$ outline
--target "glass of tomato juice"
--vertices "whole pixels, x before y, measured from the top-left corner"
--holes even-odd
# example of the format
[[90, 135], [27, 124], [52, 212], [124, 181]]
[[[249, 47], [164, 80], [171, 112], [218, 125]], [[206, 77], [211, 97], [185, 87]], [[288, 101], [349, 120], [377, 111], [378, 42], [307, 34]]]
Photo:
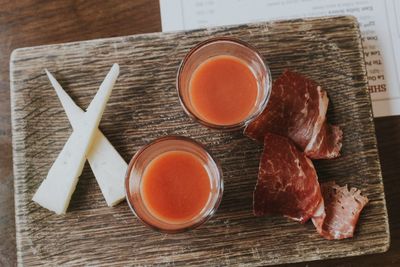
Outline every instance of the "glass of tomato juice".
[[125, 181], [126, 196], [128, 204], [135, 215], [146, 225], [156, 230], [167, 233], [177, 233], [196, 228], [208, 220], [216, 211], [220, 203], [223, 192], [223, 181], [220, 167], [203, 145], [189, 138], [180, 136], [169, 136], [160, 138], [141, 148], [134, 156], [129, 164]]
[[271, 92], [271, 76], [269, 68], [258, 51], [248, 43], [234, 38], [221, 37], [206, 40], [200, 43], [190, 50], [182, 61], [177, 73], [176, 84], [180, 101], [185, 113], [195, 120], [208, 127], [221, 130], [236, 130], [244, 127], [261, 113], [266, 107]]

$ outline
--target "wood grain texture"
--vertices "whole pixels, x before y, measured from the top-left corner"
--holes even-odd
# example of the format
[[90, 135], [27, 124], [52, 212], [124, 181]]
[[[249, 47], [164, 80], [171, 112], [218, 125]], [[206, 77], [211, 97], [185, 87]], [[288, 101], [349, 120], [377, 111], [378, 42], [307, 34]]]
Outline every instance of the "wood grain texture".
[[[180, 33], [140, 35], [16, 50], [12, 57], [11, 66], [14, 165], [18, 252], [19, 262], [29, 265], [50, 264], [146, 264], [158, 263], [173, 264], [264, 265], [356, 255], [387, 251], [389, 243], [389, 230], [372, 118], [357, 24], [351, 16], [319, 20], [303, 20], [258, 24]], [[318, 81], [328, 91], [331, 101], [329, 116], [331, 121], [343, 127], [345, 137], [342, 158], [316, 162], [321, 181], [335, 180], [340, 184], [347, 183], [362, 189], [371, 201], [363, 213], [355, 238], [337, 242], [324, 240], [318, 236], [311, 224], [301, 225], [279, 218], [254, 218], [251, 212], [252, 192], [256, 178], [261, 147], [242, 136], [240, 132], [222, 133], [207, 129], [189, 120], [183, 113], [178, 101], [174, 83], [178, 63], [191, 46], [211, 36], [234, 36], [249, 42], [257, 47], [267, 60], [275, 78], [286, 66], [299, 71]], [[93, 176], [86, 167], [74, 195], [67, 216], [57, 216], [39, 207], [30, 200], [71, 131], [61, 106], [43, 71], [47, 67], [82, 108], [87, 106], [108, 69], [114, 61], [121, 65], [121, 74], [105, 113], [100, 128], [127, 161], [141, 145], [157, 137], [169, 134], [189, 135], [205, 144], [222, 163], [225, 182], [225, 194], [219, 210], [210, 222], [195, 231], [178, 235], [163, 235], [148, 230], [135, 219], [125, 203], [111, 209], [106, 206]]]
[[[103, 37], [118, 36], [139, 33], [161, 31], [160, 16], [158, 0], [113, 1], [111, 6], [108, 0], [102, 1], [91, 0], [81, 1], [62, 0], [58, 1], [26, 0], [12, 1], [0, 0], [0, 35], [2, 42], [0, 42], [0, 127], [0, 158], [0, 239], [0, 266], [16, 266], [15, 231], [11, 139], [9, 85], [9, 57], [12, 50], [19, 47], [90, 39]], [[285, 266], [374, 266], [400, 266], [400, 211], [399, 207], [400, 199], [400, 164], [400, 138], [400, 116], [387, 117], [375, 119], [376, 131], [384, 181], [386, 198], [389, 215], [391, 239], [391, 245], [389, 251], [385, 253], [293, 264], [285, 264]], [[107, 9], [107, 23], [103, 23], [100, 15]], [[84, 23], [80, 18], [82, 13], [86, 13]], [[49, 26], [57, 30], [57, 34], [52, 34], [55, 30], [49, 31]], [[62, 24], [69, 24], [69, 27], [57, 27]]]
[[45, 0], [20, 0], [16, 1], [0, 0], [0, 131], [0, 259], [0, 266], [15, 266], [17, 261], [16, 256], [14, 198], [13, 181], [10, 107], [9, 62], [11, 51], [16, 48], [46, 44], [67, 42], [140, 33], [161, 31], [159, 0], [145, 0], [125, 1], [105, 0], [101, 1], [95, 0], [61, 0], [57, 1]]

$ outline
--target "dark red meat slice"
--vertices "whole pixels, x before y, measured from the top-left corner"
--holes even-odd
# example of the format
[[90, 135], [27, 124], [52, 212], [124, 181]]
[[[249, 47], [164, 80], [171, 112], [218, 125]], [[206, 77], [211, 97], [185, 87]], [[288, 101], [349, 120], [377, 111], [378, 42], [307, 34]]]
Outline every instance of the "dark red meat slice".
[[[342, 187], [338, 186], [335, 182], [328, 182], [321, 185], [321, 189], [324, 200], [324, 204], [325, 208], [321, 207], [318, 209], [320, 212], [317, 212], [312, 219], [313, 222], [316, 227], [318, 233], [326, 239], [343, 239], [352, 237], [360, 214], [365, 205], [368, 203], [368, 198], [361, 195], [361, 191], [355, 188], [348, 189], [347, 185]], [[325, 216], [322, 216], [321, 208], [325, 210]]]
[[253, 202], [254, 214], [257, 216], [270, 215], [282, 215], [303, 223], [313, 216], [323, 199], [321, 193], [316, 172], [311, 160], [306, 157], [304, 153], [298, 150], [291, 140], [285, 137], [269, 133], [265, 133], [264, 150], [261, 158], [258, 178], [254, 193]]
[[326, 159], [338, 157], [340, 154], [340, 150], [342, 146], [342, 140], [343, 134], [341, 129], [337, 126], [331, 125], [327, 123], [324, 123], [321, 129], [312, 142], [311, 141], [304, 151], [309, 158], [316, 159]]
[[271, 94], [268, 104], [264, 111], [252, 122], [245, 128], [245, 135], [262, 143], [266, 132], [270, 132], [288, 137], [303, 151], [311, 158], [332, 158], [338, 156], [341, 147], [342, 131], [336, 126], [330, 126], [326, 121], [326, 114], [329, 101], [325, 90], [324, 90], [312, 80], [305, 77], [295, 72], [285, 70], [283, 74], [273, 83]]

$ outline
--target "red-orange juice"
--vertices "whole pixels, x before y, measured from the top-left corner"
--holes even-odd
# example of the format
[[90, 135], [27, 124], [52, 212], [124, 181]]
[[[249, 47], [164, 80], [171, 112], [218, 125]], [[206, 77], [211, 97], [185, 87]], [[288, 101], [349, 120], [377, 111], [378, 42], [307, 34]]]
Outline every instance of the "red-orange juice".
[[170, 151], [161, 154], [151, 161], [144, 171], [142, 179], [141, 192], [144, 204], [152, 215], [163, 221], [167, 221], [173, 223], [183, 223], [191, 220], [197, 216], [206, 205], [209, 199], [211, 188], [209, 176], [205, 167], [201, 161], [191, 153], [183, 151]]
[[239, 123], [247, 118], [253, 110], [257, 101], [258, 87], [257, 81], [253, 73], [246, 63], [239, 59], [233, 56], [222, 55], [213, 57], [201, 63], [194, 72], [190, 80], [189, 91], [190, 99], [196, 114], [203, 120], [213, 124], [222, 125], [230, 125]]

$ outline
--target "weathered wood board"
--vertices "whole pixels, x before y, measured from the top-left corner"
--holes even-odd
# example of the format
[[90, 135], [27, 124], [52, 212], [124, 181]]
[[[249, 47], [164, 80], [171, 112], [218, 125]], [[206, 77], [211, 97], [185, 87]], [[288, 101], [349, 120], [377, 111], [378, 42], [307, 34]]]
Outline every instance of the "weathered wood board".
[[[389, 246], [389, 228], [369, 95], [367, 91], [365, 66], [357, 21], [352, 16], [316, 19], [284, 21], [208, 29], [186, 32], [149, 34], [18, 49], [11, 56], [11, 75], [12, 118], [18, 258], [19, 264], [34, 265], [120, 265], [135, 264], [210, 265], [267, 265], [359, 255], [386, 251]], [[245, 137], [239, 132], [224, 133], [208, 129], [190, 120], [180, 107], [175, 86], [176, 72], [180, 61], [191, 47], [201, 41], [214, 36], [232, 36], [245, 40], [259, 49], [268, 63], [275, 78], [287, 67], [305, 74], [319, 82], [328, 91], [330, 98], [329, 119], [344, 129], [344, 142], [342, 156], [338, 159], [315, 162], [321, 181], [336, 180], [340, 185], [347, 184], [360, 188], [370, 200], [360, 219], [354, 238], [341, 241], [327, 241], [319, 236], [310, 222], [303, 225], [278, 217], [255, 218], [252, 214], [252, 193], [257, 175], [259, 158], [262, 148]], [[175, 235], [160, 234], [141, 225], [124, 202], [113, 208], [107, 207], [90, 168], [86, 166], [66, 215], [58, 216], [38, 206], [30, 200], [71, 132], [71, 128], [59, 101], [44, 72], [47, 67], [56, 77], [64, 88], [81, 107], [87, 107], [108, 70], [114, 62], [120, 63], [121, 73], [99, 127], [128, 162], [138, 148], [155, 138], [169, 134], [190, 136], [205, 144], [222, 164], [225, 184], [224, 196], [218, 212], [208, 223], [193, 231]]]

